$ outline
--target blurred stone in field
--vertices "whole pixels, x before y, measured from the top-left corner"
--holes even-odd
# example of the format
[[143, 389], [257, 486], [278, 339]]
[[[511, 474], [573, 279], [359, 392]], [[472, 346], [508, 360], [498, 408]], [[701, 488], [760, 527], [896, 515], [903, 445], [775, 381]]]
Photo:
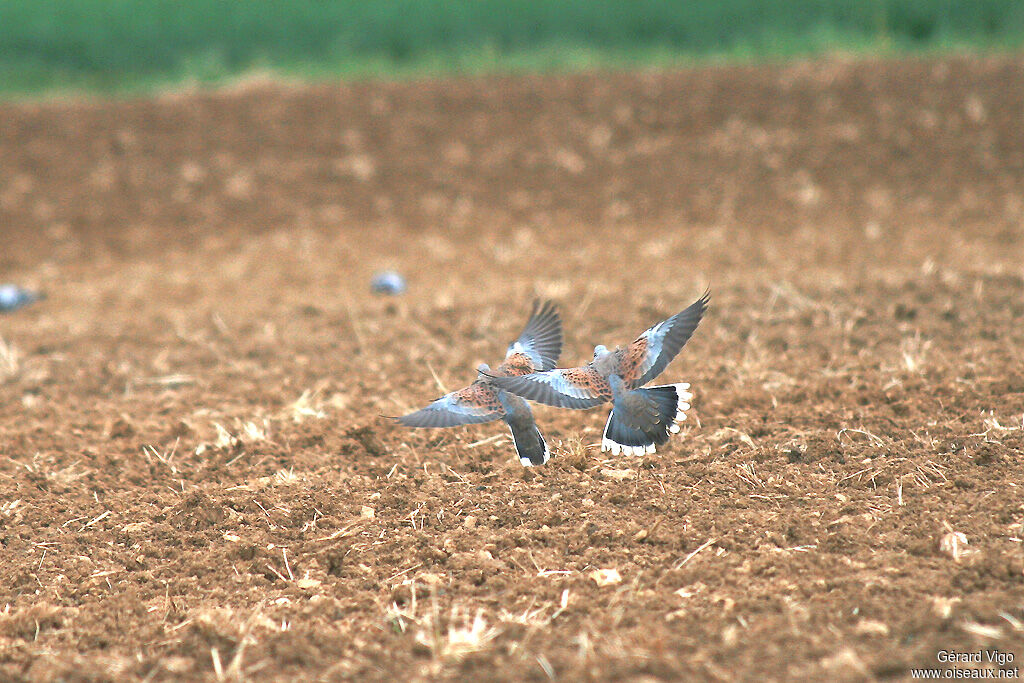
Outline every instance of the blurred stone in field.
[[381, 271], [374, 275], [371, 281], [371, 288], [373, 292], [378, 293], [392, 295], [401, 295], [406, 289], [406, 282], [402, 275], [394, 271]]
[[40, 293], [26, 290], [16, 285], [10, 284], [4, 284], [0, 286], [0, 312], [12, 312], [37, 301], [45, 297]]

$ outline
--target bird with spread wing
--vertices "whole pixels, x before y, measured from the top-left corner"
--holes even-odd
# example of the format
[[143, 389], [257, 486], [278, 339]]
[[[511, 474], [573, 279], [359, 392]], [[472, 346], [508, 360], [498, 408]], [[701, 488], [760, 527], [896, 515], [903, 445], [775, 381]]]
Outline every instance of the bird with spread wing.
[[526, 399], [551, 406], [574, 409], [588, 409], [610, 401], [613, 405], [602, 437], [602, 451], [640, 455], [654, 452], [657, 446], [667, 442], [670, 434], [680, 431], [678, 422], [684, 420], [693, 396], [688, 382], [646, 387], [643, 386], [662, 373], [690, 338], [707, 309], [710, 293], [706, 291], [703, 296], [684, 310], [646, 330], [629, 345], [611, 350], [602, 345], [595, 346], [593, 361], [580, 367], [555, 369], [511, 376], [491, 375], [490, 380], [494, 386]]
[[561, 351], [563, 339], [561, 317], [550, 301], [537, 302], [526, 325], [519, 337], [508, 346], [505, 360], [493, 371], [485, 363], [478, 366], [478, 378], [467, 387], [447, 394], [419, 410], [395, 419], [404, 426], [420, 428], [440, 428], [502, 420], [509, 426], [518, 456], [524, 466], [542, 465], [548, 461], [550, 453], [547, 443], [537, 427], [528, 403], [520, 397], [502, 390], [493, 383], [495, 377], [513, 377], [554, 368]]

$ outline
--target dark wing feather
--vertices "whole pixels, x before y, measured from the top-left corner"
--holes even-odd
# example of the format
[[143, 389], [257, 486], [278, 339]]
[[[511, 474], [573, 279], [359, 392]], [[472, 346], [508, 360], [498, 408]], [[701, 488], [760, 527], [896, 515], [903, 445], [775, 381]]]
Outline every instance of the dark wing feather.
[[677, 355], [694, 332], [706, 311], [711, 294], [707, 290], [702, 297], [681, 312], [647, 330], [627, 347], [623, 364], [628, 366], [622, 377], [631, 388], [641, 387], [659, 375]]
[[554, 368], [560, 355], [563, 341], [562, 324], [559, 313], [551, 301], [534, 301], [531, 316], [521, 334], [508, 348], [506, 359], [516, 354], [524, 354], [530, 359], [535, 370], [549, 370]]
[[504, 416], [504, 411], [494, 388], [483, 382], [478, 381], [468, 387], [445, 395], [422, 409], [398, 418], [398, 422], [408, 427], [425, 428], [440, 428], [468, 424], [491, 422]]
[[612, 400], [611, 388], [607, 380], [589, 366], [574, 368], [558, 369], [517, 376], [491, 376], [490, 381], [496, 386], [528, 400], [561, 408], [580, 409], [590, 408]]

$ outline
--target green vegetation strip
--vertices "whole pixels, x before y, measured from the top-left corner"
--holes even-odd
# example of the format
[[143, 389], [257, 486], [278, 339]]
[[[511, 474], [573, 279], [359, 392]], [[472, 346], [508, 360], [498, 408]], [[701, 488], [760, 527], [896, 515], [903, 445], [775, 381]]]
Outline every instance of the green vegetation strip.
[[67, 88], [120, 92], [185, 80], [212, 83], [255, 69], [308, 77], [466, 73], [676, 64], [708, 59], [755, 60], [835, 51], [892, 52], [973, 49], [1017, 49], [1024, 45], [1024, 2], [1017, 0], [721, 0], [715, 2], [646, 0], [244, 0], [1, 0], [0, 5], [0, 92], [28, 93]]

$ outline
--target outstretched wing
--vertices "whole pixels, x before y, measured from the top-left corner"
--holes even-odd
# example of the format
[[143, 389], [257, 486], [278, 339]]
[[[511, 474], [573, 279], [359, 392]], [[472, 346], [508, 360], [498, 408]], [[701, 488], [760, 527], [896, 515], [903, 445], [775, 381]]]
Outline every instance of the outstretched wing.
[[691, 336], [705, 313], [710, 297], [710, 292], [706, 291], [702, 297], [681, 312], [647, 330], [628, 346], [620, 365], [621, 375], [628, 386], [635, 388], [643, 386], [661, 373], [679, 352]]
[[554, 368], [560, 355], [563, 341], [562, 325], [559, 313], [552, 302], [536, 300], [533, 305], [531, 316], [521, 334], [508, 348], [504, 365], [510, 366], [502, 369], [513, 372], [526, 366], [522, 359], [515, 356], [524, 356], [532, 367], [526, 371], [539, 370], [549, 370]]
[[611, 400], [612, 394], [608, 381], [588, 365], [575, 368], [558, 369], [517, 376], [491, 376], [491, 381], [494, 385], [528, 400], [561, 408], [580, 409], [590, 408]]
[[427, 428], [440, 428], [468, 424], [491, 422], [504, 416], [504, 410], [497, 396], [497, 392], [490, 386], [482, 382], [474, 382], [472, 385], [439, 398], [422, 409], [398, 418], [398, 422], [408, 427]]

